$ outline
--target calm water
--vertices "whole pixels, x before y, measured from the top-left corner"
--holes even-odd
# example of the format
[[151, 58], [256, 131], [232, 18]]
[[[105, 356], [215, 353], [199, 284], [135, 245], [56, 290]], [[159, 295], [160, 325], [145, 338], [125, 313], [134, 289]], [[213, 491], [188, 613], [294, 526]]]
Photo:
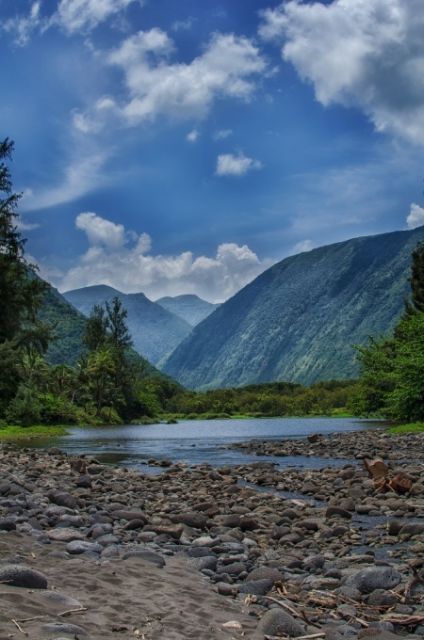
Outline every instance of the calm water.
[[[257, 439], [277, 440], [284, 438], [306, 438], [308, 434], [317, 433], [326, 434], [334, 432], [352, 431], [372, 428], [373, 423], [352, 419], [300, 418], [276, 418], [271, 419], [182, 421], [174, 425], [165, 424], [91, 428], [71, 428], [68, 436], [46, 441], [31, 442], [30, 446], [45, 447], [57, 446], [70, 454], [90, 454], [102, 461], [148, 470], [146, 464], [150, 458], [184, 462], [191, 465], [206, 462], [215, 466], [241, 464], [259, 461], [273, 462], [280, 466], [303, 466], [311, 468], [317, 468], [329, 465], [329, 459], [298, 457], [250, 456], [241, 451], [228, 450], [224, 446], [231, 443]], [[333, 460], [332, 464], [346, 464], [346, 460]], [[160, 472], [160, 468], [150, 467], [150, 472]]]

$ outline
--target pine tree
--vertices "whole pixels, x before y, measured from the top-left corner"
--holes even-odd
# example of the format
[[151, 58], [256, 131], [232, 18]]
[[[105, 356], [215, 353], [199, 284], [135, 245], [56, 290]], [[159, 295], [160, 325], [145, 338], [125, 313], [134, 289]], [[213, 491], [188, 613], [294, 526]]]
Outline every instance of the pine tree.
[[413, 252], [412, 257], [411, 277], [410, 281], [412, 293], [412, 298], [411, 303], [412, 307], [415, 311], [424, 312], [424, 243], [420, 243]]
[[6, 138], [0, 145], [0, 298], [2, 307], [0, 315], [0, 343], [16, 338], [22, 330], [30, 324], [35, 322], [42, 295], [45, 288], [43, 283], [35, 277], [32, 265], [27, 262], [24, 256], [24, 249], [25, 241], [22, 237], [16, 224], [18, 215], [17, 208], [21, 195], [13, 192], [10, 172], [6, 163], [10, 159], [14, 147], [13, 142]]

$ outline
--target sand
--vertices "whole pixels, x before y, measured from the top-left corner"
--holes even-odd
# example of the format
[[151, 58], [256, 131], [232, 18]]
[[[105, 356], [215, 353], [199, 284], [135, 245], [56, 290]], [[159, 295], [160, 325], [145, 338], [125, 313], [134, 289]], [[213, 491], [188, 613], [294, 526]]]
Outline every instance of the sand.
[[[46, 546], [36, 545], [33, 539], [17, 532], [0, 534], [0, 563], [20, 561], [44, 573], [49, 581], [49, 590], [73, 599], [77, 602], [36, 590], [0, 585], [0, 640], [24, 638], [39, 640], [58, 638], [89, 638], [93, 640], [130, 639], [160, 640], [255, 638], [256, 618], [248, 614], [241, 603], [218, 595], [209, 580], [193, 569], [181, 554], [167, 559], [165, 568], [159, 568], [141, 559], [113, 560], [97, 561], [79, 557], [63, 559], [63, 547], [54, 544]], [[58, 627], [48, 630], [44, 625], [56, 623], [76, 625], [84, 629], [87, 635], [69, 628], [69, 633]], [[87, 610], [61, 615], [67, 610], [80, 608], [79, 603]], [[236, 625], [222, 626], [233, 621], [240, 624], [240, 630]], [[24, 634], [12, 621], [17, 621]]]

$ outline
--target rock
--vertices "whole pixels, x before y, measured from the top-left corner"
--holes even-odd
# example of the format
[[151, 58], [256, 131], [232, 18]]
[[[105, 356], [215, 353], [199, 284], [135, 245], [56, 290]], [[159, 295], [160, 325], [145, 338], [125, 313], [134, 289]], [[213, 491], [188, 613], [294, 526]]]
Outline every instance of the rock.
[[70, 509], [77, 509], [77, 502], [76, 498], [67, 492], [59, 491], [52, 491], [48, 493], [48, 497], [50, 501], [57, 505], [69, 508]]
[[366, 601], [368, 605], [375, 606], [391, 606], [396, 605], [399, 601], [395, 594], [386, 591], [381, 589], [376, 589], [369, 595]]
[[261, 596], [261, 595], [265, 595], [273, 588], [274, 581], [268, 578], [261, 579], [252, 581], [246, 581], [239, 585], [239, 592], [249, 594]]
[[4, 565], [0, 567], [0, 583], [4, 583], [18, 587], [40, 589], [47, 589], [48, 585], [48, 581], [46, 576], [40, 572], [25, 565], [15, 565], [12, 564], [8, 565]]
[[67, 528], [63, 527], [63, 528], [57, 527], [59, 528], [52, 529], [46, 532], [48, 536], [51, 540], [62, 542], [70, 542], [74, 540], [83, 540], [84, 536], [81, 532], [75, 529]]
[[397, 536], [402, 528], [403, 524], [403, 523], [397, 520], [390, 520], [388, 524], [388, 534], [391, 536]]
[[417, 535], [424, 534], [424, 523], [407, 523], [402, 526], [399, 532], [400, 537], [401, 536], [405, 535], [406, 536], [412, 536]]
[[14, 521], [10, 519], [6, 518], [0, 518], [0, 530], [3, 531], [8, 531], [8, 532], [17, 530], [16, 529], [16, 525]]
[[252, 582], [265, 579], [272, 580], [273, 583], [283, 581], [283, 574], [277, 569], [273, 567], [261, 566], [251, 571], [247, 576], [246, 581]]
[[217, 564], [217, 560], [216, 556], [207, 555], [202, 557], [196, 557], [192, 559], [192, 564], [200, 571], [207, 569], [208, 570], [215, 571]]
[[397, 570], [390, 566], [377, 566], [373, 567], [369, 567], [361, 570], [348, 577], [344, 585], [358, 589], [363, 594], [368, 594], [378, 589], [385, 590], [389, 590], [394, 588], [401, 582], [402, 576]]
[[191, 512], [186, 513], [179, 514], [171, 516], [171, 520], [175, 523], [180, 523], [197, 529], [206, 530], [207, 526], [208, 517], [201, 513]]
[[133, 547], [125, 551], [122, 557], [124, 560], [129, 559], [140, 559], [155, 565], [160, 568], [164, 567], [166, 563], [162, 556], [151, 551], [144, 549], [137, 549], [137, 547]]
[[326, 510], [326, 515], [325, 513], [326, 518], [330, 518], [334, 516], [342, 517], [347, 519], [351, 519], [353, 514], [349, 511], [340, 507], [334, 506], [329, 506]]
[[287, 635], [290, 637], [298, 637], [305, 634], [304, 626], [299, 623], [296, 619], [287, 612], [279, 608], [273, 608], [266, 612], [260, 621], [258, 626], [258, 630], [262, 635], [278, 636]]
[[89, 552], [97, 554], [101, 553], [102, 549], [103, 549], [101, 545], [97, 543], [90, 542], [83, 540], [74, 540], [69, 542], [66, 547], [66, 551], [72, 555], [77, 555]]
[[217, 590], [220, 595], [226, 596], [230, 596], [234, 597], [237, 595], [238, 591], [238, 587], [224, 582], [219, 582], [216, 586]]
[[145, 525], [148, 521], [146, 516], [144, 512], [135, 510], [116, 510], [111, 513], [114, 520], [120, 519], [130, 521], [142, 521]]
[[227, 564], [224, 569], [226, 574], [227, 573], [230, 575], [239, 575], [246, 571], [246, 567], [244, 563], [240, 562], [232, 562], [234, 563]]

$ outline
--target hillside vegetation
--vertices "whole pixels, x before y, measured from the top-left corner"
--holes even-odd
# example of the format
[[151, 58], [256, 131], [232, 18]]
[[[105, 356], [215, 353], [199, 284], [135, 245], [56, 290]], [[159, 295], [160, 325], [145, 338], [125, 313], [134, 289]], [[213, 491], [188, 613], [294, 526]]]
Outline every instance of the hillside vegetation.
[[90, 314], [94, 305], [100, 305], [111, 301], [115, 296], [121, 301], [127, 312], [127, 324], [132, 337], [133, 346], [136, 351], [155, 365], [172, 352], [175, 348], [191, 331], [191, 325], [182, 318], [147, 298], [143, 293], [125, 294], [111, 287], [103, 285], [98, 285], [65, 292], [64, 296], [70, 303], [86, 316]]
[[409, 290], [408, 279], [411, 254], [418, 242], [424, 239], [424, 226], [415, 230], [358, 238], [324, 247], [288, 258], [270, 268], [199, 324], [166, 361], [163, 370], [184, 385], [194, 389], [225, 387], [280, 380], [310, 384], [321, 380], [354, 378], [360, 373], [354, 345], [365, 344], [370, 336], [378, 337], [393, 330], [403, 310], [403, 301]]

